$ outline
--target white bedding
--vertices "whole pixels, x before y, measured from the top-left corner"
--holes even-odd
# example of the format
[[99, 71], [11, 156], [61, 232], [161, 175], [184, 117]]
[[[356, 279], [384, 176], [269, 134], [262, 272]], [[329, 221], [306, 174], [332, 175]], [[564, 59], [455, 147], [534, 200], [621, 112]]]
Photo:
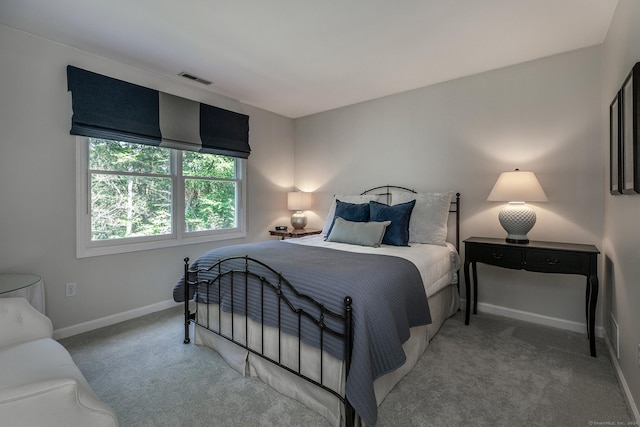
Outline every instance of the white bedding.
[[441, 246], [428, 244], [412, 243], [407, 247], [384, 245], [377, 247], [362, 246], [325, 241], [323, 235], [313, 235], [300, 238], [284, 240], [288, 243], [324, 247], [344, 251], [385, 255], [396, 256], [409, 260], [417, 267], [420, 272], [425, 288], [428, 297], [434, 294], [444, 287], [452, 283], [456, 283], [457, 277], [456, 272], [460, 266], [460, 258], [453, 245]]
[[[411, 328], [411, 337], [403, 346], [407, 359], [402, 367], [376, 380], [374, 384], [378, 405], [401, 378], [412, 369], [443, 322], [457, 311], [459, 304], [457, 288], [454, 283], [457, 278], [455, 272], [459, 268], [460, 258], [452, 245], [444, 246], [412, 243], [410, 247], [382, 246], [377, 248], [357, 246], [341, 243], [326, 242], [321, 235], [285, 240], [292, 244], [312, 245], [347, 251], [398, 256], [413, 262], [420, 272], [426, 289], [433, 324]], [[277, 366], [202, 328], [196, 328], [195, 342], [215, 349], [235, 369], [244, 375], [256, 376], [280, 392], [302, 402], [328, 419], [332, 425], [339, 425], [344, 416], [340, 401], [332, 394], [315, 386]], [[335, 390], [344, 391], [344, 363], [325, 353], [323, 367], [325, 380]], [[253, 342], [258, 348], [262, 338], [262, 326], [250, 321], [247, 330], [243, 318], [234, 314], [235, 338], [246, 344], [246, 329], [250, 346]], [[282, 342], [285, 365], [297, 367], [297, 338], [286, 337]], [[218, 306], [202, 305], [198, 312], [199, 322], [207, 321], [207, 306], [211, 325], [218, 326]], [[302, 345], [303, 368], [308, 360], [319, 360], [319, 350]], [[222, 330], [230, 329], [232, 315], [222, 312]], [[278, 336], [277, 329], [265, 327], [265, 336]], [[277, 351], [268, 345], [266, 352], [274, 356]], [[302, 372], [313, 379], [317, 376], [317, 372]], [[317, 362], [307, 366], [318, 366]]]

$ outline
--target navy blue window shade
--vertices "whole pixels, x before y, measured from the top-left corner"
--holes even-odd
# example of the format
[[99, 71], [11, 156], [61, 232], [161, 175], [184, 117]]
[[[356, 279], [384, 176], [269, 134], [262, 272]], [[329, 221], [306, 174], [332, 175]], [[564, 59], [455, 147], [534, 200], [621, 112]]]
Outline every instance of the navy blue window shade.
[[200, 134], [202, 142], [202, 147], [201, 152], [217, 154], [243, 158], [248, 158], [251, 150], [248, 142], [249, 136], [249, 117], [245, 115], [204, 104], [200, 104]]
[[[69, 65], [67, 69], [68, 88], [72, 93], [73, 114], [70, 134], [158, 146], [163, 142], [160, 123], [160, 110], [159, 91], [133, 84], [74, 67]], [[249, 144], [249, 116], [200, 103], [199, 108], [199, 132], [201, 144], [188, 144], [188, 149], [206, 153], [218, 154], [242, 158], [248, 158], [251, 150]]]
[[72, 93], [72, 100], [73, 110], [71, 134], [97, 138], [109, 139], [151, 145], [160, 145], [161, 137], [159, 118], [159, 96], [157, 91], [81, 69], [68, 65], [67, 70], [68, 88]]

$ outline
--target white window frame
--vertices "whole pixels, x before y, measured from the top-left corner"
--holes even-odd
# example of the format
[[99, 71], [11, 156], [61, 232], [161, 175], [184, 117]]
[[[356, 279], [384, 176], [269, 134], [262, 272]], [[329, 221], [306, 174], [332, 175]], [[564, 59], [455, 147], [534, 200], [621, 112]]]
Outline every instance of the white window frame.
[[[77, 136], [76, 141], [76, 258], [82, 258], [146, 250], [241, 238], [246, 237], [246, 159], [237, 158], [237, 179], [239, 183], [237, 188], [236, 227], [231, 229], [215, 230], [208, 230], [186, 233], [184, 229], [184, 195], [183, 180], [177, 175], [172, 175], [173, 188], [172, 207], [172, 234], [158, 236], [138, 237], [114, 240], [96, 241], [91, 241], [91, 232], [89, 167], [88, 138]], [[182, 172], [181, 164], [173, 170], [179, 170], [180, 176]]]

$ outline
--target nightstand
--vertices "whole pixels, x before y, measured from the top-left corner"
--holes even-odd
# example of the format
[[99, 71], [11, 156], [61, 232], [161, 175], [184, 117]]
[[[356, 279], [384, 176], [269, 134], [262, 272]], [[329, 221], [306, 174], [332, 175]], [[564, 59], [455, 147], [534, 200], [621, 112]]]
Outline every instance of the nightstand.
[[320, 234], [323, 231], [319, 229], [307, 229], [309, 228], [301, 229], [296, 229], [290, 228], [286, 230], [270, 230], [269, 232], [271, 236], [280, 236], [282, 241], [286, 238], [297, 238], [312, 235]]
[[531, 241], [527, 244], [517, 244], [507, 243], [504, 239], [477, 237], [472, 237], [465, 240], [465, 256], [464, 267], [466, 299], [465, 325], [469, 324], [470, 317], [471, 291], [469, 271], [469, 264], [472, 268], [473, 282], [473, 313], [477, 315], [477, 305], [478, 283], [476, 267], [477, 262], [505, 268], [544, 273], [550, 273], [573, 274], [586, 276], [586, 296], [585, 306], [587, 329], [587, 334], [590, 341], [590, 348], [591, 356], [596, 357], [595, 336], [595, 315], [598, 293], [597, 262], [598, 249], [592, 245], [553, 242]]
[[12, 274], [4, 273], [0, 275], [0, 297], [23, 297], [28, 300], [31, 305], [45, 315], [45, 300], [44, 285], [42, 280], [39, 276], [31, 274]]

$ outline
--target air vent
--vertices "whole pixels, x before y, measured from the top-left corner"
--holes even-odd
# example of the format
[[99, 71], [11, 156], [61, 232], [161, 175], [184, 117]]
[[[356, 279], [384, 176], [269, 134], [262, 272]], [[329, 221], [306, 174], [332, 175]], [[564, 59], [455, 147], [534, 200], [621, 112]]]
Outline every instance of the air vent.
[[178, 75], [205, 85], [211, 85], [213, 82], [206, 80], [189, 73], [185, 72], [182, 72]]

